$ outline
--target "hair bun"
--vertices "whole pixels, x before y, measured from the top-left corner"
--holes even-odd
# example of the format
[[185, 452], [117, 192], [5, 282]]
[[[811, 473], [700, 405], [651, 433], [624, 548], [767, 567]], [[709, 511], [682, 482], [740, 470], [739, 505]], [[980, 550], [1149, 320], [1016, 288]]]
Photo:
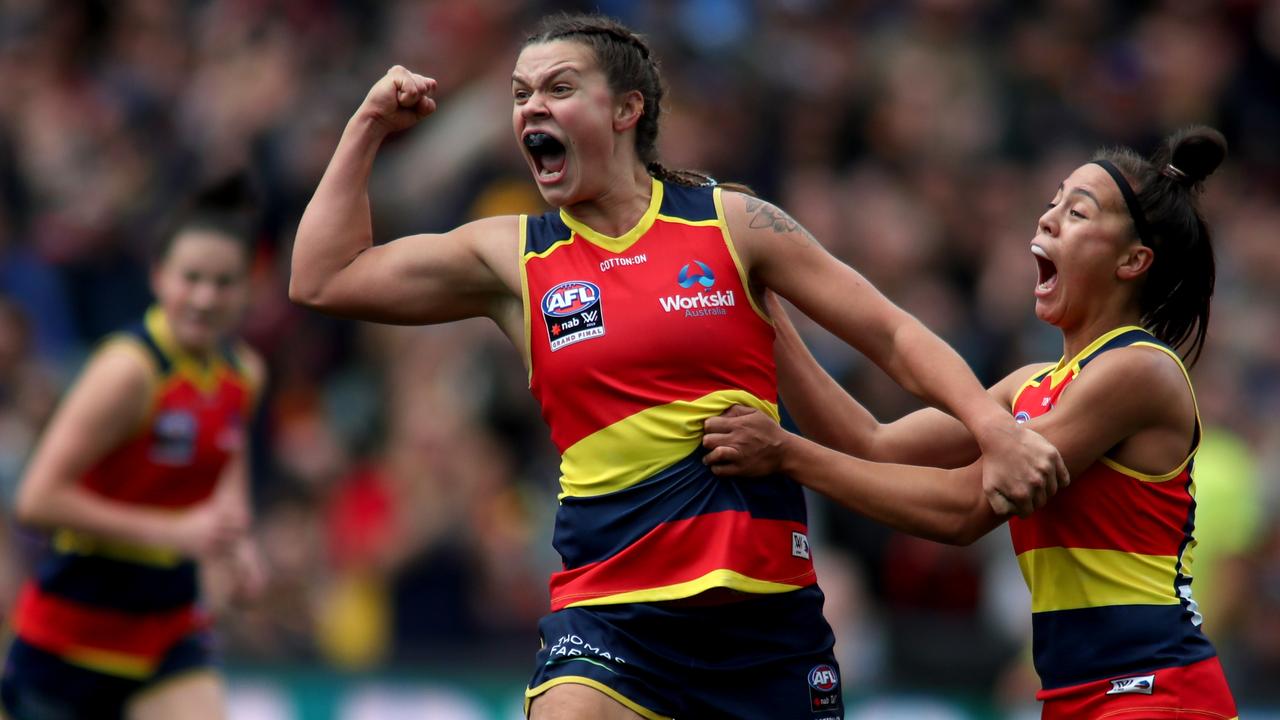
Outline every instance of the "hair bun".
[[1193, 186], [1201, 182], [1216, 170], [1227, 154], [1227, 144], [1223, 135], [1215, 129], [1205, 126], [1195, 126], [1174, 134], [1169, 140], [1170, 154], [1169, 165], [1162, 169], [1163, 174], [1185, 186]]

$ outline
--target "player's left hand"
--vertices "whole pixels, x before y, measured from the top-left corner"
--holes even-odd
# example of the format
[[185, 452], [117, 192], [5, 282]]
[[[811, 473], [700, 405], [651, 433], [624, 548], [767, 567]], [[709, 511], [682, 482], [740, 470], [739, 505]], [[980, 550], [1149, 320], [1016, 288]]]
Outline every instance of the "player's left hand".
[[1003, 516], [1014, 514], [1025, 517], [1044, 505], [1054, 494], [1069, 484], [1070, 475], [1057, 449], [1042, 436], [1030, 429], [1014, 423], [983, 439], [983, 489], [988, 502], [996, 513]]
[[704, 425], [703, 446], [711, 450], [702, 460], [716, 475], [733, 476], [766, 476], [777, 472], [783, 459], [783, 447], [787, 433], [772, 418], [758, 410], [735, 404], [719, 416], [707, 419]]

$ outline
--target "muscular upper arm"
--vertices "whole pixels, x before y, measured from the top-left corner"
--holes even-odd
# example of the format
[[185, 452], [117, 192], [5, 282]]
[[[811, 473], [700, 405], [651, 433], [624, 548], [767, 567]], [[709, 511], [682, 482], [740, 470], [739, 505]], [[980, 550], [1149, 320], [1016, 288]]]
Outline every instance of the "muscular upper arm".
[[891, 302], [859, 273], [827, 252], [812, 235], [782, 210], [764, 201], [738, 193], [725, 192], [723, 196], [727, 224], [745, 269], [753, 280], [785, 297], [811, 318], [875, 361], [886, 356], [891, 351], [894, 329], [898, 322], [907, 318], [907, 314]]
[[328, 313], [372, 321], [401, 324], [428, 324], [480, 316], [497, 317], [506, 313], [508, 304], [519, 301], [519, 219], [516, 215], [480, 219], [442, 234], [423, 234], [404, 237], [363, 250], [310, 297], [293, 293], [293, 300]]
[[138, 431], [149, 414], [156, 371], [149, 356], [134, 340], [122, 338], [109, 341], [91, 358], [83, 372], [68, 392], [43, 433], [24, 475], [19, 493], [20, 506], [65, 483], [74, 482], [103, 457]]
[[1161, 471], [1176, 467], [1188, 453], [1194, 420], [1194, 409], [1185, 377], [1177, 364], [1161, 351], [1142, 347], [1131, 347], [1113, 350], [1095, 358], [1063, 392], [1052, 411], [1030, 420], [1026, 425], [1040, 434], [1058, 449], [1072, 476], [1076, 476], [1112, 450], [1141, 433], [1162, 433], [1174, 440], [1165, 444], [1164, 460], [1168, 464]]

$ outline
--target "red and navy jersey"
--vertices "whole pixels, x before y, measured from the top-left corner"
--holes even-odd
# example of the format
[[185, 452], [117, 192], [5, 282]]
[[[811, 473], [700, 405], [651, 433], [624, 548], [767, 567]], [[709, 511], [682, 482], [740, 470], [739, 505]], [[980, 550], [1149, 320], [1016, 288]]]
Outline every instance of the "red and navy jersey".
[[565, 567], [551, 578], [552, 607], [681, 599], [718, 587], [750, 593], [785, 593], [815, 583], [808, 545], [804, 502], [800, 487], [782, 477], [740, 482], [717, 479], [700, 461], [704, 421], [739, 403], [778, 417], [772, 326], [753, 298], [726, 224], [719, 188], [690, 188], [653, 181], [650, 206], [635, 227], [620, 237], [603, 236], [562, 211], [521, 219], [522, 275], [529, 382], [562, 456], [560, 504], [554, 541]]
[[[1042, 699], [1052, 699], [1054, 692], [1110, 677], [1187, 665], [1216, 655], [1201, 629], [1201, 618], [1191, 594], [1195, 490], [1193, 463], [1200, 436], [1200, 422], [1197, 414], [1193, 441], [1185, 460], [1164, 475], [1151, 475], [1131, 469], [1105, 456], [1076, 477], [1043, 508], [1027, 518], [1010, 518], [1009, 527], [1021, 569], [1032, 595], [1034, 661], [1043, 684]], [[1132, 346], [1154, 347], [1166, 353], [1183, 367], [1176, 353], [1140, 327], [1128, 326], [1109, 331], [1071, 359], [1035, 374], [1016, 394], [1012, 409], [1019, 423], [1052, 411], [1063, 391], [1092, 359], [1109, 350]]]
[[[67, 528], [54, 531], [50, 551], [20, 594], [14, 621], [16, 634], [25, 641], [70, 663], [109, 674], [137, 678], [149, 677], [166, 651], [176, 642], [205, 623], [197, 602], [197, 572], [195, 562], [168, 549], [114, 541]], [[94, 465], [80, 481], [87, 490], [117, 501], [177, 511], [209, 498], [227, 461], [242, 447], [256, 392], [241, 365], [238, 349], [227, 345], [207, 363], [182, 353], [172, 338], [162, 311], [153, 307], [141, 323], [108, 339], [103, 345], [123, 344], [145, 354], [156, 373], [150, 414], [137, 433]]]

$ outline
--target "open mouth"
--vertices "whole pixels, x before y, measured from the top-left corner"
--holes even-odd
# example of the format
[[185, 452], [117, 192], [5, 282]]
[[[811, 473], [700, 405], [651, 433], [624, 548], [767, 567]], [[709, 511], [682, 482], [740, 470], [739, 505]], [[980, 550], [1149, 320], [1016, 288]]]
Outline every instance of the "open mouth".
[[1048, 294], [1056, 286], [1058, 275], [1056, 265], [1048, 256], [1046, 251], [1039, 246], [1032, 244], [1031, 250], [1037, 264], [1037, 278], [1036, 295]]
[[549, 182], [557, 180], [563, 175], [567, 161], [565, 147], [559, 140], [547, 133], [541, 132], [531, 132], [524, 136], [523, 141], [537, 169], [537, 177], [540, 182]]

